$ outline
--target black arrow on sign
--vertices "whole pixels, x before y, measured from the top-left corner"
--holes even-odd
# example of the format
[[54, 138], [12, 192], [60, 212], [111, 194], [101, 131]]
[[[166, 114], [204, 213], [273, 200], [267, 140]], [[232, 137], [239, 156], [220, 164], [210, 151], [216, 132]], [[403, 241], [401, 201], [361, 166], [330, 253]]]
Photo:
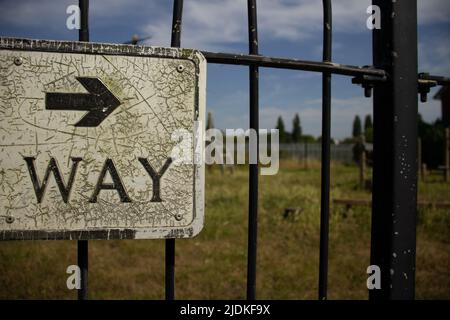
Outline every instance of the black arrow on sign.
[[121, 103], [113, 93], [103, 84], [101, 80], [95, 77], [75, 77], [89, 93], [46, 93], [45, 97], [46, 109], [49, 110], [63, 110], [88, 111], [80, 121], [75, 124], [76, 127], [96, 127], [114, 111]]

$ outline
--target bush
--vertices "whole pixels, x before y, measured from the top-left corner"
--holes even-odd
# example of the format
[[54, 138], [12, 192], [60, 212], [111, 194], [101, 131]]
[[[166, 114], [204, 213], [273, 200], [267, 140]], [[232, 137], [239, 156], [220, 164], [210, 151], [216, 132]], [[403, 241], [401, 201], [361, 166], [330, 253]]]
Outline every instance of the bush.
[[435, 169], [443, 164], [444, 152], [445, 126], [441, 120], [434, 121], [436, 123], [431, 124], [424, 122], [421, 116], [419, 116], [418, 133], [422, 141], [422, 163], [426, 163], [429, 168]]

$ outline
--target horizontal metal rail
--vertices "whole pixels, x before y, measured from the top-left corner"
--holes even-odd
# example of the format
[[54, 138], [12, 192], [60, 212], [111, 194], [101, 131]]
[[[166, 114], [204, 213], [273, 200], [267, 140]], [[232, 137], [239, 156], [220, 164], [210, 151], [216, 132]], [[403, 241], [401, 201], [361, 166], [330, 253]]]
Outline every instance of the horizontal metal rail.
[[434, 81], [439, 85], [446, 86], [450, 86], [450, 77], [447, 77], [432, 75], [425, 73], [420, 73], [419, 75], [419, 79], [421, 80]]
[[230, 53], [218, 53], [203, 51], [202, 52], [208, 63], [223, 64], [253, 66], [306, 71], [337, 74], [351, 76], [359, 76], [366, 75], [383, 78], [387, 78], [387, 73], [383, 70], [370, 67], [363, 67], [344, 65], [331, 62], [320, 62], [291, 59], [271, 57], [258, 55], [236, 54]]
[[[205, 51], [201, 51], [208, 63], [217, 64], [239, 65], [246, 66], [255, 66], [271, 68], [308, 71], [322, 73], [327, 73], [351, 76], [370, 76], [377, 77], [382, 81], [388, 78], [388, 73], [384, 70], [369, 66], [359, 67], [360, 66], [345, 65], [332, 62], [320, 62], [303, 60], [272, 57], [257, 55], [240, 54], [234, 53], [220, 53]], [[435, 81], [439, 85], [446, 86], [450, 86], [450, 77], [432, 75], [425, 73], [419, 73], [419, 80]]]

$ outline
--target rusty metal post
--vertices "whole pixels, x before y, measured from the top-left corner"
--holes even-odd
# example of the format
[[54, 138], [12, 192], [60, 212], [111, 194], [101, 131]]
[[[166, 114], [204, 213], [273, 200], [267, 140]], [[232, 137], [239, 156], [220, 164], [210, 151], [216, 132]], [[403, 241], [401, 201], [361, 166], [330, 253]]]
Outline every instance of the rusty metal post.
[[[331, 73], [322, 73], [322, 137], [321, 160], [321, 199], [320, 222], [320, 241], [319, 264], [319, 289], [318, 296], [319, 300], [327, 300], [328, 268], [329, 227], [330, 195], [330, 174], [331, 152], [330, 148], [331, 142]], [[331, 0], [323, 0], [323, 62], [331, 62], [332, 58], [332, 9]]]
[[89, 0], [79, 0], [80, 18], [79, 40], [80, 41], [89, 42]]
[[415, 293], [416, 224], [417, 206], [417, 192], [418, 86], [417, 0], [373, 0], [372, 3], [381, 9], [381, 29], [373, 29], [373, 45], [374, 67], [386, 70], [389, 76], [386, 82], [376, 84], [374, 90], [374, 166], [371, 253], [371, 264], [379, 267], [381, 271], [381, 289], [369, 290], [370, 299], [414, 299]]
[[[257, 253], [257, 233], [258, 211], [258, 193], [259, 169], [258, 165], [259, 159], [259, 149], [257, 152], [257, 164], [249, 164], [249, 203], [248, 226], [248, 245], [247, 268], [247, 300], [256, 300], [256, 275]], [[257, 149], [259, 145], [259, 68], [256, 66], [249, 66], [249, 86], [250, 90], [249, 95], [250, 99], [249, 103], [250, 111], [250, 128], [256, 130], [257, 134]], [[253, 55], [258, 55], [257, 14], [256, 0], [248, 0], [247, 4], [248, 16], [248, 21], [249, 53]]]

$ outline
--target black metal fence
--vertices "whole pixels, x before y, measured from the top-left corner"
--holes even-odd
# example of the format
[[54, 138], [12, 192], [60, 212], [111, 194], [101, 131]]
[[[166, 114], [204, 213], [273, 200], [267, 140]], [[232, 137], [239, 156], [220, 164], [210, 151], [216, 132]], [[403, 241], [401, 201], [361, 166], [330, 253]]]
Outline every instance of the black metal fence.
[[[249, 66], [250, 102], [250, 128], [259, 130], [259, 108], [258, 95], [259, 67], [289, 69], [322, 73], [322, 138], [320, 251], [318, 299], [327, 299], [329, 207], [330, 187], [330, 163], [331, 81], [332, 73], [353, 77], [353, 83], [361, 85], [368, 98], [374, 90], [374, 155], [371, 264], [381, 268], [381, 289], [370, 291], [370, 299], [414, 299], [416, 234], [417, 180], [417, 136], [418, 92], [424, 101], [431, 85], [450, 85], [450, 78], [417, 73], [417, 0], [373, 0], [373, 4], [381, 8], [381, 29], [373, 30], [373, 66], [358, 67], [332, 63], [332, 0], [323, 0], [323, 62], [276, 58], [259, 55], [258, 49], [257, 0], [247, 0], [249, 55], [240, 54], [203, 52], [208, 63]], [[257, 164], [251, 164], [249, 168], [248, 249], [247, 276], [247, 299], [256, 299], [258, 196], [258, 181], [259, 169]], [[175, 299], [175, 239], [167, 239], [165, 245], [165, 275], [166, 299]], [[78, 241], [78, 262], [82, 272], [82, 288], [79, 292], [79, 299], [86, 299], [88, 287], [88, 241]], [[183, 0], [174, 0], [171, 45], [178, 48], [181, 43]], [[80, 0], [81, 26], [79, 33], [79, 41], [89, 41], [88, 16], [90, 0]]]
[[[280, 158], [296, 160], [299, 162], [303, 162], [305, 167], [308, 167], [308, 162], [310, 161], [316, 162], [321, 160], [322, 148], [322, 144], [317, 142], [313, 143], [303, 142], [305, 143], [280, 143], [279, 148], [280, 154]], [[354, 148], [355, 144], [337, 144], [339, 145], [332, 144], [330, 147], [330, 159], [333, 161], [344, 164], [355, 164], [354, 153]], [[366, 149], [370, 151], [371, 145], [365, 143]]]

